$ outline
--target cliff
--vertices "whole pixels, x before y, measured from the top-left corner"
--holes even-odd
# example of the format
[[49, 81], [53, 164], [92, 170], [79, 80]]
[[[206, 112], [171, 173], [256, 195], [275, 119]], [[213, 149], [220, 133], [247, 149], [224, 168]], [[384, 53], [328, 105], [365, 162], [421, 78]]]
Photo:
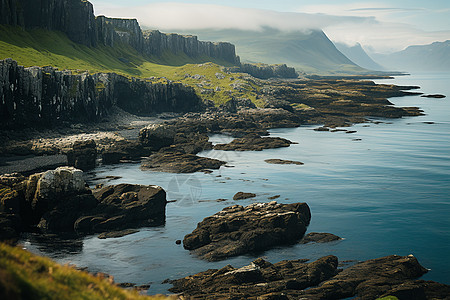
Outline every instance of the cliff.
[[59, 71], [51, 67], [36, 67], [24, 68], [11, 59], [0, 60], [0, 121], [2, 128], [13, 128], [31, 126], [52, 126], [67, 122], [92, 122], [99, 121], [107, 117], [111, 109], [116, 106], [135, 114], [147, 114], [168, 111], [179, 112], [192, 111], [201, 108], [201, 100], [196, 94], [193, 88], [177, 83], [151, 83], [134, 78], [130, 79], [126, 77], [112, 73], [100, 73], [92, 75], [86, 73], [78, 75], [73, 74], [69, 71]]
[[255, 64], [243, 63], [240, 68], [240, 72], [244, 72], [249, 74], [257, 78], [263, 79], [276, 78], [296, 78], [299, 76], [296, 72], [295, 68], [289, 67], [285, 64], [277, 64], [273, 65], [263, 64]]
[[184, 36], [176, 34], [165, 34], [158, 31], [149, 31], [144, 35], [136, 19], [118, 19], [101, 16], [95, 17], [92, 4], [83, 0], [0, 0], [0, 24], [19, 26], [29, 29], [39, 28], [62, 31], [72, 40], [78, 43], [89, 46], [105, 45], [113, 47], [122, 43], [129, 45], [142, 54], [149, 56], [158, 57], [168, 52], [177, 55], [184, 54], [192, 58], [201, 58], [205, 61], [215, 59], [235, 65], [240, 64], [235, 52], [235, 46], [229, 43], [217, 43], [198, 41], [196, 36]]

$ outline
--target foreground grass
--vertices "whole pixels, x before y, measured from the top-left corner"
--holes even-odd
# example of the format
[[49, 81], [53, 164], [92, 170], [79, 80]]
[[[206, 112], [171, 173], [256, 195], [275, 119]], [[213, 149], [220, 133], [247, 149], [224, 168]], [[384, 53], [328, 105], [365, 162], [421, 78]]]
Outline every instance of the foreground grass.
[[59, 300], [70, 299], [151, 299], [156, 300], [171, 299], [164, 296], [151, 296], [153, 297], [139, 295], [136, 291], [125, 290], [118, 287], [113, 284], [106, 279], [95, 277], [85, 272], [80, 271], [68, 266], [63, 266], [56, 263], [47, 258], [37, 256], [16, 247], [12, 247], [4, 244], [0, 244], [0, 299], [57, 299]]
[[[183, 53], [178, 54], [166, 53], [159, 57], [145, 57], [130, 46], [124, 45], [119, 45], [115, 47], [100, 46], [96, 47], [89, 47], [72, 42], [63, 32], [39, 29], [27, 30], [18, 27], [6, 26], [0, 26], [0, 59], [12, 58], [25, 67], [36, 66], [52, 66], [61, 70], [66, 69], [81, 72], [97, 73], [102, 72], [112, 72], [127, 76], [131, 76], [146, 79], [150, 81], [165, 82], [169, 80], [183, 83], [192, 86], [204, 101], [212, 101], [217, 105], [222, 104], [233, 98], [246, 98], [261, 106], [261, 101], [257, 99], [258, 86], [255, 81], [247, 79], [241, 74], [227, 74], [221, 71], [221, 66], [230, 66], [226, 62], [220, 61], [198, 65], [199, 63], [211, 60], [207, 57], [190, 58]], [[223, 75], [216, 76], [219, 73]]]

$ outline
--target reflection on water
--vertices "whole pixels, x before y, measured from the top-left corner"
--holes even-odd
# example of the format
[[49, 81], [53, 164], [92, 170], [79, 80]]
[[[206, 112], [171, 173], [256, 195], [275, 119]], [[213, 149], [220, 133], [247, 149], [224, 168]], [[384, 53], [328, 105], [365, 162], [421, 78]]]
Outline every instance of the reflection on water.
[[[26, 237], [27, 247], [36, 252], [41, 252], [63, 263], [73, 263], [94, 272], [101, 271], [113, 275], [118, 282], [152, 283], [149, 293], [163, 293], [171, 286], [160, 284], [166, 278], [174, 279], [212, 268], [220, 268], [228, 264], [242, 266], [261, 255], [273, 262], [288, 259], [315, 259], [328, 254], [337, 255], [340, 260], [363, 260], [394, 254], [403, 255], [414, 254], [425, 267], [432, 269], [424, 278], [450, 284], [450, 261], [447, 256], [450, 251], [450, 206], [450, 107], [448, 99], [430, 99], [412, 96], [390, 99], [398, 106], [419, 106], [426, 112], [425, 116], [391, 120], [376, 120], [381, 122], [355, 125], [352, 129], [358, 131], [352, 135], [339, 132], [315, 132], [312, 127], [272, 130], [271, 135], [284, 137], [299, 143], [286, 148], [249, 152], [205, 151], [200, 155], [225, 159], [229, 166], [208, 174], [171, 174], [140, 170], [138, 164], [99, 167], [92, 175], [90, 185], [102, 182], [94, 177], [119, 176], [123, 178], [108, 181], [109, 184], [127, 183], [160, 185], [167, 190], [168, 200], [176, 201], [167, 205], [167, 221], [165, 226], [141, 229], [138, 233], [116, 239], [101, 240], [92, 235], [76, 242], [77, 247], [61, 247], [64, 243]], [[307, 202], [313, 212], [309, 232], [331, 232], [346, 239], [333, 243], [284, 246], [261, 253], [237, 257], [220, 262], [207, 262], [200, 260], [174, 242], [193, 230], [200, 221], [227, 206], [235, 204], [247, 205], [256, 201], [267, 202], [273, 195], [280, 195], [277, 201], [285, 203]], [[395, 83], [407, 85], [421, 85], [424, 93], [441, 93], [450, 96], [450, 75], [424, 75], [413, 77], [400, 77]], [[276, 158], [305, 162], [303, 166], [266, 164], [263, 160]], [[256, 198], [239, 201], [232, 201], [233, 194], [240, 191], [256, 193]], [[214, 143], [229, 142], [229, 136], [213, 136]]]

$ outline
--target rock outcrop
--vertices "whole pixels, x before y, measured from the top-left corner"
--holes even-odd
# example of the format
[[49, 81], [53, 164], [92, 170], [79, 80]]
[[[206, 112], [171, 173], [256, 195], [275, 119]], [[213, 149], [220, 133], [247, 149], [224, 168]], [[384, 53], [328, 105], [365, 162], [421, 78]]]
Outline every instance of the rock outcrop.
[[86, 141], [78, 141], [74, 142], [73, 147], [67, 154], [68, 162], [69, 165], [81, 170], [86, 171], [90, 170], [95, 168], [96, 164], [97, 152], [96, 144], [94, 140], [88, 140]]
[[28, 230], [35, 227], [44, 232], [77, 232], [81, 234], [116, 231], [146, 226], [155, 226], [164, 224], [165, 218], [166, 193], [161, 187], [122, 184], [115, 186], [108, 186], [94, 192], [86, 186], [82, 171], [71, 167], [61, 167], [43, 173], [39, 173], [26, 177], [15, 174], [0, 176], [0, 223], [3, 232], [0, 236], [0, 239], [8, 239], [16, 237], [23, 230]]
[[202, 101], [196, 94], [193, 88], [185, 86], [179, 83], [150, 83], [134, 78], [130, 80], [123, 76], [112, 73], [85, 74], [77, 75], [73, 74], [69, 71], [59, 71], [51, 67], [36, 67], [24, 68], [11, 59], [0, 60], [0, 120], [3, 128], [50, 126], [64, 122], [78, 123], [99, 121], [107, 117], [112, 108], [116, 106], [134, 114], [147, 114], [167, 111], [182, 112], [199, 110], [202, 105]]
[[276, 137], [262, 137], [252, 134], [239, 138], [235, 139], [231, 142], [227, 144], [216, 144], [214, 147], [215, 150], [234, 151], [261, 151], [265, 149], [271, 149], [284, 147], [288, 147], [293, 143], [287, 139]]
[[323, 299], [340, 299], [358, 297], [358, 299], [376, 299], [393, 295], [399, 299], [447, 299], [450, 290], [450, 286], [430, 281], [414, 280], [427, 272], [413, 256], [398, 256], [394, 255], [362, 262], [343, 270], [338, 270], [338, 258], [330, 255], [309, 263], [304, 260], [297, 260], [283, 261], [273, 264], [261, 258], [254, 261], [249, 265], [241, 268], [234, 268], [230, 264], [219, 270], [213, 269], [170, 282], [174, 286], [169, 291], [180, 294], [189, 299], [255, 299], [262, 300], [277, 299], [281, 300], [302, 299], [318, 300]]
[[175, 173], [183, 173], [206, 172], [210, 172], [211, 169], [219, 169], [221, 166], [226, 164], [226, 162], [215, 159], [205, 157], [201, 157], [196, 155], [177, 151], [160, 151], [141, 161], [141, 170], [148, 170]]
[[265, 64], [256, 64], [242, 63], [239, 69], [240, 73], [241, 72], [247, 73], [257, 78], [263, 79], [276, 78], [297, 78], [298, 76], [295, 69], [284, 64], [271, 65]]
[[228, 207], [210, 217], [205, 218], [197, 227], [193, 232], [184, 237], [183, 244], [185, 249], [191, 250], [200, 257], [207, 260], [215, 261], [225, 259], [229, 257], [253, 252], [266, 250], [278, 245], [293, 243], [302, 238], [310, 221], [311, 215], [307, 203], [281, 204], [273, 201], [269, 203], [256, 203], [245, 207], [238, 205]]

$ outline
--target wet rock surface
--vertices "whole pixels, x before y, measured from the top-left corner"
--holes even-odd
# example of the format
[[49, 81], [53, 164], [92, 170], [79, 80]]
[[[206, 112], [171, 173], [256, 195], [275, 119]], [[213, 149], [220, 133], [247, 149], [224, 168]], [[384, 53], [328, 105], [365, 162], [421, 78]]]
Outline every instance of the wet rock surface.
[[305, 164], [299, 161], [286, 160], [278, 159], [266, 159], [265, 162], [271, 164], [285, 164], [289, 165], [290, 164], [299, 165], [303, 165]]
[[265, 149], [272, 149], [277, 148], [288, 147], [294, 143], [284, 138], [274, 137], [263, 137], [252, 135], [247, 135], [246, 137], [240, 138], [235, 139], [231, 142], [227, 144], [218, 144], [214, 146], [214, 150], [235, 151], [261, 151]]
[[181, 294], [188, 299], [312, 299], [342, 299], [356, 296], [360, 299], [375, 299], [386, 296], [395, 296], [399, 299], [447, 299], [450, 286], [422, 280], [414, 280], [427, 272], [413, 256], [398, 256], [394, 255], [362, 262], [343, 270], [338, 270], [338, 259], [334, 256], [327, 256], [310, 263], [303, 260], [297, 260], [283, 261], [273, 264], [261, 258], [254, 261], [249, 265], [241, 268], [235, 268], [229, 265], [221, 269], [213, 269], [170, 282], [173, 286], [170, 291]]
[[141, 170], [147, 170], [158, 171], [174, 173], [192, 173], [202, 171], [207, 171], [211, 169], [219, 169], [221, 166], [226, 164], [226, 162], [215, 159], [197, 156], [198, 155], [184, 153], [175, 151], [174, 152], [168, 151], [163, 151], [154, 154], [149, 157], [145, 159], [141, 162]]
[[238, 205], [228, 207], [210, 217], [205, 218], [197, 227], [193, 232], [184, 237], [183, 244], [185, 249], [191, 250], [202, 259], [214, 261], [225, 259], [229, 257], [249, 253], [266, 250], [279, 245], [294, 243], [302, 238], [310, 221], [311, 215], [307, 203], [281, 204], [273, 201], [269, 203], [256, 203], [245, 207]]
[[422, 95], [421, 97], [429, 98], [433, 98], [438, 99], [446, 98], [446, 96], [442, 94], [428, 94], [426, 95]]
[[239, 192], [237, 193], [233, 196], [233, 200], [242, 200], [256, 197], [256, 194], [253, 193]]
[[323, 233], [311, 232], [304, 236], [304, 237], [300, 242], [301, 244], [305, 244], [313, 242], [318, 243], [326, 243], [334, 241], [342, 240], [342, 238], [333, 234], [329, 233]]

